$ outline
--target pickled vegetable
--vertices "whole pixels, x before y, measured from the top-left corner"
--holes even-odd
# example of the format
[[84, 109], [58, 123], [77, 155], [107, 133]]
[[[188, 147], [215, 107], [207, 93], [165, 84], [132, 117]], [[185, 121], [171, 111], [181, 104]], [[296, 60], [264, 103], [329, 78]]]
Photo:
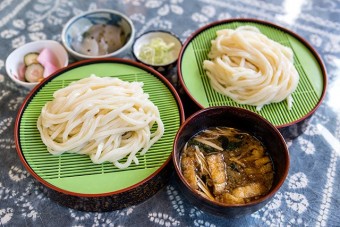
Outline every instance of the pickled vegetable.
[[41, 82], [39, 81], [43, 80], [44, 67], [40, 64], [38, 63], [34, 63], [29, 65], [28, 65], [25, 72], [25, 80], [29, 82]]
[[38, 60], [39, 53], [35, 52], [33, 52], [26, 54], [24, 57], [24, 62], [26, 66], [28, 66], [32, 64], [39, 63]]
[[52, 53], [52, 51], [47, 48], [43, 48], [40, 53], [38, 52], [31, 52], [29, 53], [24, 56], [23, 63], [19, 66], [18, 75], [18, 79], [22, 81], [33, 83], [39, 82], [53, 73], [60, 68], [59, 65], [57, 57]]
[[123, 46], [125, 42], [124, 31], [120, 27], [113, 25], [100, 24], [92, 25], [92, 26], [72, 43], [72, 47], [78, 52], [85, 55], [94, 56], [105, 55], [113, 52], [117, 50]]

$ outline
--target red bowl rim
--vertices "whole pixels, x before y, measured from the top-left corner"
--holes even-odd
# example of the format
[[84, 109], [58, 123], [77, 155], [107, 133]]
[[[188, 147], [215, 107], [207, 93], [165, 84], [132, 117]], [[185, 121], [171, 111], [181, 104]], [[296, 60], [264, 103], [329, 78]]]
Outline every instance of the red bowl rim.
[[316, 59], [320, 65], [323, 77], [323, 90], [320, 98], [318, 102], [310, 112], [298, 119], [289, 123], [275, 126], [278, 128], [285, 128], [296, 124], [309, 118], [318, 108], [321, 104], [324, 98], [326, 93], [327, 83], [328, 79], [327, 78], [327, 71], [322, 59], [318, 53], [306, 40], [296, 33], [290, 30], [278, 25], [274, 23], [263, 20], [252, 18], [234, 18], [230, 19], [226, 19], [212, 22], [200, 28], [190, 35], [184, 43], [180, 52], [177, 64], [177, 71], [179, 79], [181, 86], [185, 92], [194, 103], [198, 106], [203, 109], [204, 107], [192, 96], [190, 92], [185, 85], [181, 70], [182, 64], [183, 55], [187, 47], [193, 39], [197, 36], [202, 32], [212, 27], [222, 24], [236, 22], [252, 22], [267, 25], [276, 28], [285, 32], [291, 35], [297, 39], [305, 45], [309, 49]]
[[183, 105], [179, 96], [172, 84], [161, 74], [155, 70], [145, 65], [131, 60], [118, 58], [100, 58], [98, 59], [92, 59], [82, 60], [71, 64], [57, 71], [37, 85], [26, 97], [18, 112], [15, 123], [14, 132], [14, 138], [16, 149], [20, 159], [24, 166], [33, 177], [45, 186], [57, 192], [73, 196], [84, 197], [103, 197], [115, 195], [126, 192], [130, 191], [149, 182], [155, 177], [167, 166], [171, 159], [172, 155], [170, 154], [166, 161], [152, 174], [146, 178], [139, 182], [133, 185], [126, 188], [111, 192], [93, 194], [72, 192], [55, 186], [42, 178], [31, 168], [29, 164], [26, 160], [22, 152], [21, 148], [19, 130], [20, 122], [23, 114], [27, 106], [39, 90], [47, 83], [62, 73], [71, 69], [86, 65], [100, 63], [122, 63], [138, 67], [150, 73], [161, 80], [169, 89], [174, 97], [177, 103], [179, 109], [180, 119], [181, 124], [184, 122], [185, 118]]

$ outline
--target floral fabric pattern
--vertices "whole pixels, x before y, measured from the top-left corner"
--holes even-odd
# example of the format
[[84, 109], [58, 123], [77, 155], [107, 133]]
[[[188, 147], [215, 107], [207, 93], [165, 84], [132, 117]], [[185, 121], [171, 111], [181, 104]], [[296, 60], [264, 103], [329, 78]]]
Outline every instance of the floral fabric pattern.
[[[340, 226], [340, 162], [340, 103], [338, 99], [340, 83], [340, 1], [308, 1], [233, 0], [228, 1], [220, 0], [126, 0], [120, 1], [16, 0], [2, 0], [0, 6], [0, 92], [0, 226], [142, 226], [247, 226]], [[16, 48], [28, 42], [43, 39], [61, 40], [60, 34], [64, 24], [72, 17], [86, 11], [100, 8], [114, 9], [128, 15], [135, 25], [137, 37], [146, 31], [161, 29], [173, 32], [184, 42], [194, 31], [210, 22], [223, 19], [247, 17], [270, 21], [292, 30], [308, 41], [318, 52], [326, 65], [328, 78], [328, 91], [324, 101], [312, 117], [305, 132], [294, 140], [287, 140], [291, 158], [290, 168], [288, 177], [281, 189], [267, 205], [257, 212], [239, 219], [227, 219], [206, 213], [191, 205], [180, 192], [174, 176], [170, 179], [169, 184], [145, 202], [120, 210], [102, 213], [89, 213], [77, 211], [59, 205], [45, 196], [43, 187], [25, 170], [16, 153], [13, 131], [17, 112], [29, 91], [14, 84], [6, 74], [5, 65], [6, 57]], [[176, 69], [165, 76], [177, 87]], [[132, 54], [126, 54], [126, 58], [133, 59]]]

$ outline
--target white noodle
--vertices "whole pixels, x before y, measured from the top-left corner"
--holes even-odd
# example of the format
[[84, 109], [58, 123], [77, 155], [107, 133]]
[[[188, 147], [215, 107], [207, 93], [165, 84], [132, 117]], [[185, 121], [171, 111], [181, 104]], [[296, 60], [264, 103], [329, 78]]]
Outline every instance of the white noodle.
[[[161, 138], [164, 132], [164, 126], [160, 118], [160, 114], [158, 108], [149, 100], [149, 96], [142, 89], [144, 83], [138, 82], [126, 82], [117, 78], [103, 77], [97, 77], [91, 74], [91, 76], [72, 83], [68, 86], [56, 91], [53, 96], [53, 100], [45, 104], [38, 119], [37, 124], [42, 140], [51, 154], [59, 155], [65, 152], [89, 155], [93, 163], [102, 163], [107, 161], [112, 162], [117, 168], [126, 168], [133, 162], [138, 164], [139, 162], [136, 156], [139, 150], [141, 155], [145, 154], [151, 146]], [[150, 131], [154, 124], [158, 125], [154, 132]], [[123, 163], [120, 161], [127, 156], [127, 160]]]
[[280, 44], [268, 38], [259, 31], [256, 27], [248, 26], [241, 26], [234, 30], [228, 29], [218, 30], [216, 39], [212, 41], [211, 49], [208, 55], [209, 59], [203, 62], [203, 66], [206, 71], [213, 89], [220, 93], [229, 97], [239, 104], [246, 104], [256, 106], [259, 112], [263, 106], [267, 104], [280, 102], [286, 99], [288, 104], [288, 109], [291, 109], [293, 101], [291, 94], [296, 90], [299, 79], [299, 75], [293, 64], [293, 53], [291, 49]]

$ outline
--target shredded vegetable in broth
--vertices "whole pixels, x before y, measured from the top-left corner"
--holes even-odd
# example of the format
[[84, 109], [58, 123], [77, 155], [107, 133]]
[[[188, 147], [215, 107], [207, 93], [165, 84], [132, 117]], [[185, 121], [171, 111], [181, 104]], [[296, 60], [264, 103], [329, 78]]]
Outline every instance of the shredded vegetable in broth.
[[247, 133], [234, 128], [224, 127], [209, 128], [200, 132], [190, 139], [186, 144], [181, 155], [181, 165], [182, 173], [188, 184], [195, 190], [205, 198], [227, 204], [244, 204], [260, 198], [268, 193], [272, 185], [274, 173], [273, 166], [271, 159], [262, 143], [255, 137]]

